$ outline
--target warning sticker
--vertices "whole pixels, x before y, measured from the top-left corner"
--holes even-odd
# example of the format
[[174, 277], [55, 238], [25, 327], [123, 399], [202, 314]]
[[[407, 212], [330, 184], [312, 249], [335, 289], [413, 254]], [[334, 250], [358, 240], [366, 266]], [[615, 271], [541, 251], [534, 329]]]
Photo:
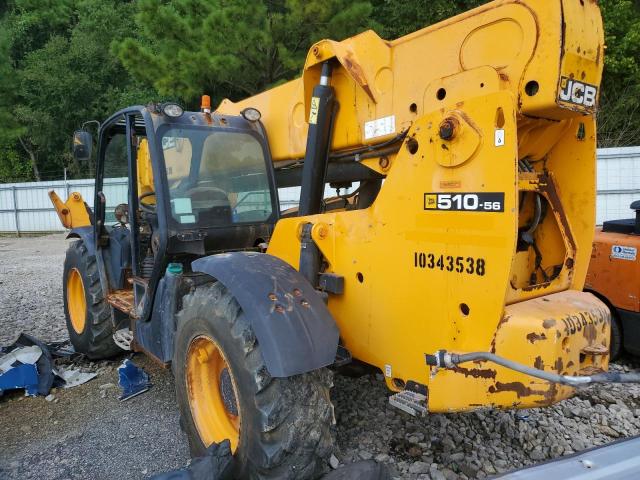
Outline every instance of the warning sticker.
[[310, 111], [309, 124], [317, 124], [317, 120], [320, 100], [319, 97], [312, 97], [311, 100]]
[[623, 246], [617, 245], [613, 245], [611, 252], [611, 258], [621, 259], [635, 261], [637, 254], [637, 249], [633, 247]]
[[392, 134], [396, 132], [395, 121], [395, 115], [389, 116], [366, 122], [365, 122], [364, 126], [365, 140], [371, 139]]

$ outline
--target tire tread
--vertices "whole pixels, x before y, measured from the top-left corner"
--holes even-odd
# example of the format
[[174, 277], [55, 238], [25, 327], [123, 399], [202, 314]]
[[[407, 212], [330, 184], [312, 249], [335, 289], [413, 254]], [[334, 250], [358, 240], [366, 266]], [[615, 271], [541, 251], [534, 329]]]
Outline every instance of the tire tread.
[[[212, 309], [218, 317], [227, 319], [230, 334], [234, 342], [244, 352], [244, 365], [253, 380], [254, 406], [258, 416], [255, 434], [247, 460], [246, 470], [251, 478], [274, 479], [299, 479], [314, 478], [323, 471], [333, 450], [333, 426], [335, 422], [329, 391], [332, 386], [332, 373], [326, 368], [288, 378], [275, 378], [270, 376], [260, 352], [260, 346], [250, 324], [233, 295], [219, 281], [198, 287], [183, 299], [183, 308], [178, 317], [178, 329], [192, 318], [210, 316]], [[188, 406], [183, 410], [188, 412]]]

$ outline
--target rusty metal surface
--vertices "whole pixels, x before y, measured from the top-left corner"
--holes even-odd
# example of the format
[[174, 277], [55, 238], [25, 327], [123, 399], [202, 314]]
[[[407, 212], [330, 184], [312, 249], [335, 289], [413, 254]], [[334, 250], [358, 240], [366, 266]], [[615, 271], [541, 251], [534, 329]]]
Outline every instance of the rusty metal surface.
[[[610, 314], [606, 306], [591, 294], [572, 291], [566, 291], [507, 306], [504, 317], [498, 326], [492, 344], [492, 353], [524, 365], [560, 375], [589, 375], [606, 371], [608, 367], [608, 338]], [[430, 388], [429, 408], [432, 412], [473, 409], [483, 405], [523, 408], [546, 406], [568, 397], [573, 393], [573, 388], [530, 377], [484, 361], [475, 361], [466, 368], [460, 366], [446, 371], [440, 371], [431, 379]], [[442, 382], [465, 394], [453, 397], [442, 392], [436, 387]]]
[[106, 299], [108, 303], [118, 310], [123, 312], [133, 318], [136, 318], [133, 291], [131, 290], [117, 290], [108, 294]]

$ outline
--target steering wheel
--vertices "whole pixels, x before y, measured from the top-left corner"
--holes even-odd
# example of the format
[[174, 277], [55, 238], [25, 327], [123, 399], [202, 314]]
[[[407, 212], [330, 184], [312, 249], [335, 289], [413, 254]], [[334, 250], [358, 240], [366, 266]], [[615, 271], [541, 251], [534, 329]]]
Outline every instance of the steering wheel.
[[202, 200], [218, 196], [219, 200], [223, 198], [228, 201], [228, 197], [226, 192], [219, 188], [213, 186], [207, 185], [199, 185], [191, 188], [186, 191], [187, 194], [193, 201]]
[[223, 202], [228, 205], [229, 203], [229, 197], [227, 196], [227, 192], [219, 188], [208, 185], [198, 185], [187, 190], [185, 194], [190, 197], [192, 202], [200, 202], [204, 201], [211, 202]]
[[147, 213], [151, 213], [154, 214], [156, 213], [156, 206], [153, 204], [144, 204], [143, 199], [153, 196], [155, 196], [155, 192], [153, 191], [149, 191], [151, 192], [146, 192], [141, 195], [138, 197], [139, 205], [140, 209]]

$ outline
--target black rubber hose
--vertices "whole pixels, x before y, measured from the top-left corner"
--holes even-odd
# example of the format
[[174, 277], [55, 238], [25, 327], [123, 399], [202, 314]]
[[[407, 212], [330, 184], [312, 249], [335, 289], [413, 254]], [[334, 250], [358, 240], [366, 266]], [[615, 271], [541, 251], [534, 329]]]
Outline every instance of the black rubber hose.
[[453, 368], [462, 363], [474, 361], [488, 361], [502, 366], [506, 368], [554, 383], [558, 383], [575, 387], [595, 383], [640, 383], [640, 372], [626, 373], [609, 372], [596, 374], [591, 376], [576, 376], [560, 375], [524, 365], [488, 352], [475, 352], [464, 354], [452, 354], [440, 349], [435, 355], [426, 355], [426, 361], [427, 365], [442, 368]]

